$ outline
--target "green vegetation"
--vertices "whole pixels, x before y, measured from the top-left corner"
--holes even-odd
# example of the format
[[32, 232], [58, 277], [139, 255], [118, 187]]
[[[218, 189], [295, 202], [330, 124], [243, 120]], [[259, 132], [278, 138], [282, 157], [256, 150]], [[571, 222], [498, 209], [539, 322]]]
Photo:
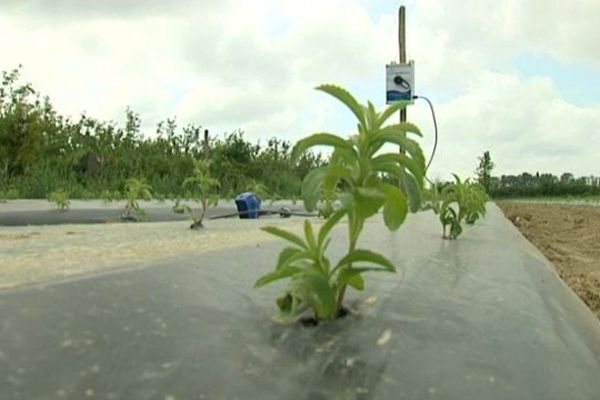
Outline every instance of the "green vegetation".
[[479, 158], [479, 164], [477, 170], [476, 170], [478, 181], [484, 188], [487, 194], [490, 190], [491, 178], [491, 172], [495, 166], [491, 159], [490, 153], [489, 151], [485, 151], [482, 157]]
[[[140, 199], [148, 200], [152, 200], [152, 187], [143, 179], [130, 178], [126, 181], [125, 185], [126, 197], [125, 214], [123, 215], [123, 219], [136, 219], [143, 218], [145, 215], [145, 210], [140, 207], [139, 202]], [[131, 215], [133, 210], [136, 214], [136, 218]]]
[[477, 180], [485, 188], [487, 193], [494, 199], [500, 199], [517, 198], [526, 199], [549, 198], [595, 198], [600, 197], [600, 177], [592, 176], [575, 177], [572, 173], [566, 172], [558, 176], [552, 174], [535, 172], [535, 174], [524, 172], [520, 175], [503, 175], [499, 177], [492, 176], [491, 173], [495, 166], [491, 159], [490, 152], [486, 150], [480, 159], [476, 170]]
[[488, 199], [484, 186], [479, 183], [470, 182], [468, 179], [463, 182], [458, 176], [453, 174], [456, 182], [443, 185], [432, 184], [429, 189], [425, 192], [426, 201], [424, 203], [424, 209], [431, 209], [438, 215], [443, 229], [443, 238], [448, 239], [456, 239], [463, 231], [462, 223], [473, 224], [486, 213], [486, 203]]
[[[142, 132], [142, 122], [136, 113], [128, 108], [125, 112], [126, 121], [122, 126], [111, 121], [101, 121], [85, 115], [74, 118], [62, 116], [53, 106], [49, 98], [41, 96], [30, 84], [19, 82], [20, 68], [3, 73], [0, 85], [0, 201], [18, 198], [46, 198], [57, 188], [68, 190], [71, 198], [82, 199], [102, 198], [107, 201], [123, 198], [125, 180], [132, 176], [143, 178], [152, 186], [155, 198], [179, 198], [186, 197], [183, 181], [193, 173], [195, 160], [202, 158], [204, 154], [202, 128], [197, 125], [179, 126], [174, 118], [160, 122], [152, 132]], [[309, 152], [303, 153], [297, 163], [291, 163], [291, 146], [289, 142], [273, 138], [264, 143], [249, 143], [241, 130], [210, 138], [210, 175], [221, 183], [219, 193], [222, 198], [231, 198], [247, 189], [250, 181], [265, 188], [269, 199], [299, 197], [302, 182], [307, 173], [324, 165], [328, 160]], [[489, 152], [485, 152], [477, 168], [478, 182], [485, 186], [492, 198], [583, 197], [600, 196], [600, 177], [588, 176], [578, 178], [567, 172], [559, 176], [544, 173], [491, 176], [494, 165]]]
[[49, 201], [55, 203], [59, 210], [64, 211], [68, 209], [70, 204], [70, 198], [69, 200], [70, 195], [68, 191], [64, 189], [58, 189], [49, 194]]
[[0, 202], [5, 202], [8, 200], [12, 200], [20, 198], [19, 197], [19, 191], [13, 188], [9, 188], [7, 189], [0, 190]]
[[561, 198], [572, 197], [583, 198], [600, 196], [600, 177], [588, 176], [576, 178], [572, 173], [563, 173], [560, 177], [546, 173], [541, 173], [532, 174], [525, 172], [520, 175], [503, 175], [500, 177], [491, 177], [490, 196], [495, 199], [518, 198], [551, 198], [556, 197]]
[[121, 193], [117, 190], [113, 191], [106, 189], [100, 193], [100, 198], [105, 202], [111, 202], [117, 200], [123, 199], [123, 197]]
[[[306, 150], [315, 146], [328, 146], [334, 148], [329, 164], [310, 171], [302, 183], [302, 195], [306, 210], [313, 211], [326, 194], [335, 193], [341, 209], [332, 212], [328, 219], [316, 234], [309, 220], [304, 223], [304, 238], [275, 227], [265, 227], [265, 231], [281, 238], [292, 244], [280, 253], [275, 270], [259, 279], [254, 286], [260, 287], [281, 279], [290, 279], [287, 289], [277, 302], [283, 317], [295, 319], [307, 309], [311, 309], [316, 319], [333, 319], [339, 317], [347, 286], [360, 290], [364, 290], [365, 282], [362, 274], [369, 271], [384, 272], [395, 272], [395, 266], [382, 255], [366, 249], [358, 248], [358, 240], [366, 220], [376, 214], [383, 207], [384, 224], [391, 230], [397, 230], [405, 219], [409, 210], [419, 211], [425, 170], [425, 161], [420, 145], [407, 137], [407, 133], [421, 134], [417, 127], [409, 123], [402, 123], [383, 127], [384, 123], [397, 111], [405, 107], [406, 103], [397, 103], [378, 113], [370, 101], [366, 106], [357, 102], [352, 95], [340, 87], [322, 84], [318, 89], [333, 96], [347, 106], [358, 120], [358, 133], [347, 139], [328, 133], [318, 133], [305, 138], [296, 143], [292, 152], [292, 160], [298, 159]], [[334, 265], [326, 255], [332, 229], [341, 222], [343, 218], [347, 218], [348, 224], [349, 241], [347, 254]], [[392, 153], [378, 154], [385, 144], [399, 145], [406, 150], [405, 154]], [[383, 173], [399, 181], [403, 190], [384, 181]]]
[[190, 189], [190, 194], [193, 200], [201, 204], [201, 211], [197, 214], [188, 204], [180, 204], [179, 200], [175, 203], [174, 211], [179, 213], [183, 211], [187, 212], [193, 222], [191, 226], [192, 229], [202, 227], [202, 223], [205, 217], [208, 207], [212, 205], [217, 205], [219, 200], [218, 191], [220, 185], [218, 181], [211, 177], [209, 170], [209, 162], [199, 160], [195, 162], [194, 175], [186, 178], [183, 185]]
[[[72, 198], [102, 198], [108, 201], [120, 198], [125, 189], [123, 185], [126, 179], [133, 176], [146, 179], [156, 198], [174, 198], [186, 196], [183, 181], [194, 173], [194, 161], [203, 157], [204, 151], [200, 125], [179, 127], [174, 118], [159, 123], [153, 132], [142, 132], [140, 117], [133, 111], [127, 108], [125, 124], [121, 126], [113, 122], [104, 122], [85, 115], [73, 119], [59, 115], [47, 97], [43, 97], [28, 84], [20, 84], [19, 79], [20, 68], [9, 72], [3, 72], [0, 88], [0, 197], [45, 198], [57, 188], [68, 188]], [[243, 132], [235, 131], [210, 140], [210, 174], [220, 182], [220, 195], [233, 197], [247, 189], [248, 182], [255, 181], [263, 185], [272, 196], [291, 198], [299, 196], [302, 179], [309, 171], [324, 164], [325, 160], [319, 155], [305, 153], [295, 165], [290, 162], [291, 143], [273, 137], [265, 143], [252, 144], [244, 138]]]

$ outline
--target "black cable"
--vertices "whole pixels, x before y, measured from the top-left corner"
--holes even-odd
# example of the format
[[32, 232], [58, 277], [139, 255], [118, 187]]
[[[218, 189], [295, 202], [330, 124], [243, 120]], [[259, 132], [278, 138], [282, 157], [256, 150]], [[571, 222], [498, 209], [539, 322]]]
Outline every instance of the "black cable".
[[315, 217], [318, 215], [314, 213], [309, 213], [296, 211], [286, 210], [278, 209], [280, 210], [255, 210], [236, 212], [207, 217], [208, 220], [229, 218], [255, 213], [257, 213], [262, 216], [267, 215], [271, 215], [278, 214], [283, 217], [286, 216], [296, 216]]
[[430, 158], [425, 169], [425, 171], [427, 171], [432, 162], [437, 148], [438, 140], [438, 131], [437, 122], [433, 106], [431, 102], [427, 97], [423, 96], [413, 96], [413, 99], [422, 99], [426, 100], [429, 105], [432, 115], [432, 117], [434, 125], [434, 134], [435, 132], [434, 140], [434, 144]]

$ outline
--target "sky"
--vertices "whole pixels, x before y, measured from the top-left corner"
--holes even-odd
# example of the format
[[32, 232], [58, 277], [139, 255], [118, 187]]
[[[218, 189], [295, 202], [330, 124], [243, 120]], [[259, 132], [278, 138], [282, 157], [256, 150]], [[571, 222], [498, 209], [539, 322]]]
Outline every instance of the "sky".
[[[567, 171], [577, 176], [600, 175], [600, 23], [600, 0], [572, 0], [568, 3], [550, 0], [408, 0], [403, 3], [380, 0], [212, 0], [1, 0], [0, 5], [0, 70], [7, 71], [23, 64], [22, 77], [44, 95], [48, 95], [60, 114], [77, 117], [82, 113], [104, 120], [123, 121], [128, 106], [141, 115], [145, 134], [152, 135], [157, 122], [175, 116], [180, 126], [196, 123], [218, 136], [241, 128], [249, 140], [265, 142], [273, 136], [293, 141], [315, 132], [354, 133], [356, 121], [339, 102], [313, 88], [321, 83], [334, 83], [349, 89], [362, 103], [371, 100], [379, 109], [385, 106], [385, 64], [398, 59], [398, 6], [406, 6], [407, 57], [415, 62], [415, 93], [432, 99], [439, 125], [439, 144], [429, 172], [431, 178], [449, 179], [452, 173], [472, 177], [483, 152], [489, 151], [495, 164], [494, 175], [546, 172], [558, 175]], [[417, 124], [425, 134], [421, 142], [426, 154], [431, 152], [434, 140], [433, 125], [428, 105], [420, 99], [408, 108], [408, 120]]]

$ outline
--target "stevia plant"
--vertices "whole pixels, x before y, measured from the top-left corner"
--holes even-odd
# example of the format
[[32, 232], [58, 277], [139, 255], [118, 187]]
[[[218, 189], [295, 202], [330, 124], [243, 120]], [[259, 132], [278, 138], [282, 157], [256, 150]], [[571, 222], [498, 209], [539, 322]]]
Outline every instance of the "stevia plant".
[[467, 179], [463, 182], [457, 175], [453, 174], [455, 182], [444, 186], [440, 191], [436, 185], [432, 185], [426, 193], [427, 201], [427, 207], [433, 210], [438, 216], [443, 228], [443, 238], [452, 240], [457, 238], [463, 231], [462, 223], [473, 224], [481, 217], [485, 215], [488, 197], [483, 186], [478, 183], [474, 183]]
[[70, 202], [70, 193], [66, 189], [62, 188], [54, 191], [49, 194], [48, 199], [49, 201], [55, 203], [59, 211], [65, 211], [69, 208]]
[[140, 207], [139, 202], [140, 199], [148, 200], [152, 200], [152, 188], [144, 179], [130, 178], [125, 182], [125, 197], [126, 201], [125, 210], [125, 214], [121, 217], [124, 219], [136, 219], [131, 214], [133, 210], [137, 214], [138, 218], [145, 216], [145, 210]]
[[199, 160], [195, 161], [194, 175], [185, 179], [183, 183], [184, 188], [188, 188], [192, 200], [200, 203], [202, 209], [198, 212], [195, 212], [192, 207], [186, 204], [180, 204], [179, 199], [174, 207], [174, 212], [186, 212], [192, 220], [191, 229], [203, 227], [203, 221], [206, 215], [207, 209], [212, 205], [217, 205], [219, 199], [218, 190], [220, 186], [219, 182], [211, 176], [209, 169], [210, 165], [208, 161]]
[[[408, 122], [384, 126], [385, 122], [397, 111], [406, 107], [406, 102], [395, 103], [379, 113], [371, 102], [363, 106], [345, 89], [332, 85], [323, 85], [316, 88], [340, 100], [358, 119], [358, 133], [347, 139], [330, 133], [316, 133], [297, 142], [290, 156], [294, 162], [307, 150], [315, 146], [328, 146], [334, 148], [329, 165], [312, 170], [304, 179], [301, 190], [305, 208], [313, 212], [325, 193], [336, 193], [340, 209], [334, 210], [316, 233], [308, 219], [304, 223], [304, 238], [276, 227], [264, 227], [264, 231], [279, 237], [289, 243], [279, 255], [275, 270], [258, 279], [254, 286], [261, 287], [280, 279], [290, 279], [284, 294], [276, 300], [283, 317], [295, 319], [306, 310], [311, 309], [316, 319], [334, 319], [340, 315], [347, 286], [362, 291], [365, 287], [364, 273], [369, 271], [378, 272], [395, 272], [395, 265], [381, 254], [357, 245], [366, 220], [383, 208], [383, 220], [389, 230], [397, 230], [405, 219], [409, 211], [419, 211], [425, 168], [425, 160], [419, 143], [408, 137], [407, 132], [421, 137], [420, 129]], [[348, 223], [348, 252], [335, 264], [326, 254], [333, 228], [345, 219]], [[382, 153], [382, 147], [387, 144], [400, 145], [406, 153]], [[400, 187], [384, 182], [383, 173], [399, 181]]]
[[469, 182], [467, 179], [467, 191], [465, 201], [466, 211], [465, 222], [470, 225], [474, 224], [478, 220], [486, 214], [486, 204], [489, 199], [489, 197], [486, 191], [485, 186], [477, 182]]

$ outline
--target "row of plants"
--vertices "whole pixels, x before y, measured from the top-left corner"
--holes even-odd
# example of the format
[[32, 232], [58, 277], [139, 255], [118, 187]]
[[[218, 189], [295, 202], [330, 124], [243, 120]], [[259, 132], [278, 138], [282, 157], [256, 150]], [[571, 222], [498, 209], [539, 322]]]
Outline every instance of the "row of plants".
[[[187, 203], [183, 203], [181, 198], [177, 198], [173, 207], [174, 213], [187, 213], [192, 221], [191, 229], [203, 227], [202, 223], [205, 217], [208, 208], [218, 204], [220, 183], [210, 175], [209, 168], [210, 162], [198, 160], [195, 163], [194, 173], [182, 182], [188, 196], [186, 199]], [[145, 211], [140, 205], [140, 200], [150, 200], [154, 198], [152, 186], [143, 179], [131, 178], [125, 182], [125, 194], [113, 200], [125, 200], [124, 212], [121, 216], [123, 220], [137, 221], [145, 217]], [[58, 189], [48, 195], [48, 200], [56, 205], [58, 210], [65, 211], [70, 207], [70, 193], [64, 189]], [[193, 209], [199, 205], [199, 212]]]
[[[472, 224], [485, 214], [486, 193], [483, 185], [455, 177], [456, 181], [441, 188], [433, 184], [427, 189], [425, 156], [417, 139], [422, 135], [415, 125], [405, 122], [389, 125], [384, 124], [394, 113], [406, 107], [407, 103], [398, 102], [378, 113], [371, 102], [362, 105], [345, 89], [331, 85], [322, 85], [317, 88], [342, 102], [353, 114], [358, 121], [356, 134], [348, 138], [328, 133], [316, 133], [297, 142], [292, 151], [292, 162], [313, 146], [327, 146], [333, 149], [329, 163], [309, 172], [303, 181], [301, 193], [307, 211], [319, 210], [326, 220], [317, 231], [309, 220], [304, 220], [304, 237], [273, 226], [264, 227], [263, 230], [284, 240], [288, 244], [279, 254], [274, 270], [257, 279], [254, 287], [261, 287], [280, 280], [288, 280], [287, 287], [276, 303], [284, 320], [295, 321], [307, 311], [312, 312], [311, 321], [330, 320], [343, 316], [346, 312], [343, 303], [347, 288], [365, 290], [365, 272], [396, 272], [396, 266], [382, 254], [360, 247], [359, 240], [366, 221], [382, 211], [384, 224], [391, 231], [397, 230], [405, 220], [408, 213], [431, 209], [439, 215], [443, 226], [443, 238], [455, 239], [462, 231], [462, 221]], [[336, 263], [328, 255], [328, 247], [332, 239], [332, 229], [344, 223], [348, 226], [347, 252]], [[402, 152], [382, 153], [382, 147], [387, 144], [400, 146]]]

